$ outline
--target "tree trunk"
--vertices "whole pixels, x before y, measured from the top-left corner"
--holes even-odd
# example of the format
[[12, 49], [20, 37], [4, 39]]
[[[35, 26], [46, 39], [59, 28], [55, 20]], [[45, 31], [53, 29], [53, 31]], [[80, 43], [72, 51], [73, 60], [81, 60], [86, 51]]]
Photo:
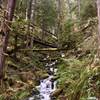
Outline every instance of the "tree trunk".
[[61, 45], [60, 40], [62, 28], [61, 23], [61, 19], [62, 21], [61, 16], [61, 12], [62, 8], [61, 10], [62, 3], [61, 5], [61, 0], [58, 0], [57, 3], [58, 8], [57, 9], [58, 14], [57, 17], [58, 15], [57, 27], [57, 31], [58, 43], [58, 47], [61, 48]]
[[30, 46], [30, 23], [32, 15], [31, 16], [32, 8], [32, 4], [33, 0], [29, 0], [28, 2], [27, 0], [27, 6], [26, 15], [26, 19], [28, 22], [27, 28], [26, 32], [28, 33], [27, 38], [27, 43], [26, 48], [29, 48]]
[[78, 12], [78, 16], [80, 20], [80, 16], [81, 4], [81, 0], [77, 0]]
[[9, 31], [11, 30], [7, 27], [12, 25], [11, 24], [10, 22], [11, 22], [13, 18], [14, 12], [16, 1], [17, 0], [8, 0], [7, 11], [5, 16], [7, 21], [3, 23], [2, 32], [1, 31], [2, 34], [0, 36], [0, 80], [2, 80], [4, 73], [3, 73], [5, 62], [5, 55], [7, 48], [9, 36]]
[[97, 34], [98, 40], [98, 52], [97, 50], [99, 59], [100, 57], [100, 0], [97, 0], [97, 8], [98, 20], [98, 36]]
[[2, 8], [2, 2], [4, 1], [0, 0], [0, 8]]
[[32, 4], [31, 11], [31, 20], [34, 25], [36, 23], [34, 22], [35, 20], [35, 16], [36, 4], [37, 3], [36, 0], [32, 0]]
[[[36, 4], [37, 3], [36, 0], [32, 0], [31, 15], [31, 21], [34, 25], [35, 23], [35, 16]], [[31, 37], [30, 44], [30, 48], [33, 48], [33, 43], [34, 39], [35, 38]], [[32, 28], [32, 32], [34, 32], [34, 28]]]
[[69, 19], [70, 18], [72, 18], [71, 9], [71, 7], [70, 0], [67, 0], [68, 10]]

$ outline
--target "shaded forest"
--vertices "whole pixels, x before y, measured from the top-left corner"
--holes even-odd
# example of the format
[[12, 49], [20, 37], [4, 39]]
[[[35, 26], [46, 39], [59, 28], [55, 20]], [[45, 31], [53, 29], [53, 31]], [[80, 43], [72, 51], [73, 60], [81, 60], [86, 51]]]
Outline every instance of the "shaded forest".
[[[40, 83], [40, 80], [45, 79], [49, 77], [49, 75], [54, 75], [52, 80], [57, 82], [57, 89], [51, 93], [52, 100], [100, 100], [100, 0], [0, 0], [0, 100], [30, 100], [32, 99], [26, 99], [35, 93], [32, 91], [39, 92], [36, 88]], [[54, 69], [58, 69], [55, 75], [54, 73]], [[52, 67], [53, 71], [50, 70]], [[33, 99], [31, 100], [37, 100]], [[38, 99], [41, 100], [43, 99]]]

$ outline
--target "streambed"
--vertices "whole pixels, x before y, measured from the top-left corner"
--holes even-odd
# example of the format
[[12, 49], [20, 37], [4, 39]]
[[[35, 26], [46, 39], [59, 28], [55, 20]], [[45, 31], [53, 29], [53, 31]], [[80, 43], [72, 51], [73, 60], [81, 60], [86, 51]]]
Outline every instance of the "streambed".
[[[52, 79], [54, 76], [53, 75], [49, 75], [49, 77], [45, 79], [40, 80], [40, 84], [41, 85], [37, 86], [36, 87], [39, 92], [39, 94], [32, 94], [34, 95], [27, 100], [52, 100], [50, 96], [52, 92], [56, 90], [57, 86], [56, 88], [57, 82], [58, 81], [52, 81]], [[55, 70], [57, 70], [56, 68]]]

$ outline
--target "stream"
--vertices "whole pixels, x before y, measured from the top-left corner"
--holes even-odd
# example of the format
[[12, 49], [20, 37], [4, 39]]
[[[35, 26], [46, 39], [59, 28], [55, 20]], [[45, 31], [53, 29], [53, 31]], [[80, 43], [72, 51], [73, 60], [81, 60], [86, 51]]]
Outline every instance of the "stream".
[[[57, 81], [51, 81], [51, 80], [54, 76], [53, 75], [49, 75], [49, 77], [45, 79], [41, 80], [40, 79], [40, 84], [41, 85], [37, 86], [36, 87], [39, 92], [40, 93], [35, 95], [33, 94], [34, 95], [27, 100], [52, 100], [50, 96], [52, 92], [56, 90], [56, 87]], [[54, 73], [58, 70], [56, 69], [52, 70], [54, 71]]]

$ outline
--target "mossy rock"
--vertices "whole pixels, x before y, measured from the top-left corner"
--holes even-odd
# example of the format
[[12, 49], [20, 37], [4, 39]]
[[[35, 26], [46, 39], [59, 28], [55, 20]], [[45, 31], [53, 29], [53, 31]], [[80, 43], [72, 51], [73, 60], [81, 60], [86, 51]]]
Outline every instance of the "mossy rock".
[[40, 92], [35, 88], [34, 87], [31, 94], [34, 95], [38, 95]]
[[52, 92], [50, 96], [53, 97], [58, 97], [63, 91], [63, 89], [59, 89], [55, 90], [54, 92]]
[[49, 75], [47, 74], [42, 74], [44, 75], [40, 76], [40, 79], [45, 79], [49, 77]]
[[34, 76], [32, 72], [30, 71], [26, 72], [22, 72], [19, 77], [20, 77], [20, 78], [23, 82], [27, 82], [29, 80], [33, 80]]
[[53, 82], [57, 80], [59, 77], [57, 76], [53, 76], [55, 77], [51, 78], [51, 82], [52, 80]]

